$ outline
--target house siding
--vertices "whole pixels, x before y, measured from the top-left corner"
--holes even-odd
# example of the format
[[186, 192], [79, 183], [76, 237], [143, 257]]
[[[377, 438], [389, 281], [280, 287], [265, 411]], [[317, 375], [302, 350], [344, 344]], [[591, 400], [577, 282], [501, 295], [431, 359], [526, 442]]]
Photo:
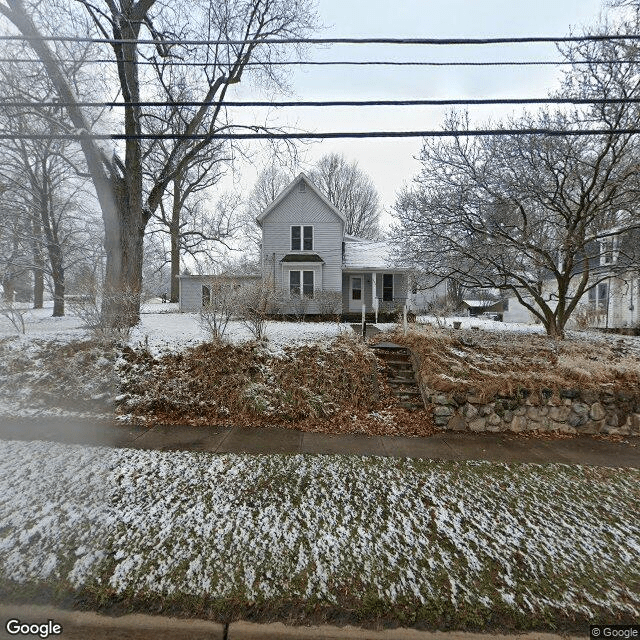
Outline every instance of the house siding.
[[[638, 307], [638, 303], [640, 296], [640, 277], [629, 272], [625, 277], [612, 277], [604, 281], [609, 285], [609, 291], [608, 300], [603, 304], [599, 304], [600, 312], [591, 316], [589, 324], [595, 328], [614, 328], [637, 327], [640, 323], [640, 311]], [[509, 310], [505, 312], [503, 317], [505, 322], [513, 322], [532, 323], [538, 320], [526, 308], [521, 305], [515, 297], [510, 297], [509, 302]], [[569, 321], [568, 327], [575, 326], [576, 317], [582, 311], [591, 309], [595, 311], [594, 303], [590, 302], [588, 292], [582, 298]], [[555, 282], [547, 281], [542, 289], [547, 300], [554, 290]], [[555, 302], [550, 302], [551, 308], [555, 306]]]
[[185, 312], [199, 310], [202, 306], [202, 289], [203, 281], [198, 279], [180, 278], [179, 310]]
[[[323, 291], [340, 293], [342, 284], [342, 250], [343, 222], [309, 187], [301, 193], [296, 186], [262, 221], [263, 235], [262, 258], [263, 272], [273, 278], [276, 292], [288, 293], [289, 274], [290, 270], [313, 270], [315, 274], [315, 292]], [[291, 225], [313, 225], [313, 252], [291, 252]], [[314, 253], [319, 255], [325, 263], [281, 263], [283, 256], [293, 253], [297, 254]], [[305, 309], [305, 313], [320, 313], [318, 302], [309, 301]], [[296, 305], [281, 304], [281, 311], [287, 313], [295, 312]]]
[[[202, 307], [202, 287], [215, 278], [215, 276], [188, 276], [179, 278], [179, 312], [198, 312]], [[242, 277], [237, 280], [237, 284], [241, 287], [247, 287], [259, 281], [259, 276], [250, 278]]]
[[[382, 300], [383, 272], [375, 273], [376, 281], [376, 295], [378, 299], [378, 311], [391, 312], [403, 307], [408, 301], [408, 274], [393, 273], [393, 301], [386, 302]], [[355, 271], [343, 273], [342, 280], [342, 290], [343, 312], [348, 313], [357, 313], [361, 310], [350, 309], [350, 280], [351, 276], [359, 276], [363, 278], [363, 298], [366, 308], [366, 313], [374, 312], [372, 301], [372, 273], [365, 271], [357, 272]]]

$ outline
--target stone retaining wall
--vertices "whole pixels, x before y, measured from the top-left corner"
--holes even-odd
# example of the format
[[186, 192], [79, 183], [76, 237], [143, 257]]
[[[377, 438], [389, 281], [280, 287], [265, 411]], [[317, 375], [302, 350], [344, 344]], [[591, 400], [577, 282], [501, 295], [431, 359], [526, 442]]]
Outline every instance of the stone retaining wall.
[[593, 434], [640, 435], [640, 393], [632, 394], [615, 392], [603, 385], [601, 393], [589, 390], [565, 389], [555, 393], [551, 390], [544, 390], [539, 394], [533, 394], [523, 388], [514, 396], [497, 397], [489, 401], [480, 398], [477, 391], [442, 393], [428, 389], [420, 378], [421, 358], [412, 350], [411, 355], [418, 384], [425, 406], [433, 406], [434, 424], [438, 429], [452, 431], [495, 432], [510, 431], [515, 433], [530, 431]]
[[447, 394], [432, 392], [425, 399], [433, 406], [434, 424], [442, 430], [483, 432], [494, 432], [509, 431], [516, 432], [533, 431], [594, 434], [640, 435], [640, 397], [621, 393], [606, 392], [599, 394], [589, 391], [566, 389], [557, 394], [550, 391], [539, 394], [530, 394], [523, 389], [515, 397], [498, 397], [489, 402], [483, 400], [472, 392]]

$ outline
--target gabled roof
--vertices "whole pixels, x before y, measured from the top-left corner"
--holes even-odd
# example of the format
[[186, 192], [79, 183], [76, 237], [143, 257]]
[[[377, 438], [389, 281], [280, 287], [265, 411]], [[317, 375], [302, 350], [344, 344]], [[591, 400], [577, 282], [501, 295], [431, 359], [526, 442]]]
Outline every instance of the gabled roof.
[[301, 180], [305, 182], [308, 187], [320, 198], [323, 203], [346, 224], [346, 219], [344, 215], [326, 198], [305, 173], [301, 172], [280, 194], [256, 219], [257, 224], [261, 226], [264, 219], [294, 190]]

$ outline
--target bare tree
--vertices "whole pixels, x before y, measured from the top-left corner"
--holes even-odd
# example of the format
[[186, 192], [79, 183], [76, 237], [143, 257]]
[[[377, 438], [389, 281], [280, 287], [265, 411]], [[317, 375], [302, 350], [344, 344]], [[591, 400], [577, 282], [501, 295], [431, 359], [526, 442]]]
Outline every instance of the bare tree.
[[[44, 1], [26, 4], [25, 0], [1, 0], [0, 13], [25, 37], [42, 63], [78, 137], [103, 215], [107, 261], [103, 311], [109, 323], [131, 325], [137, 322], [139, 314], [143, 256], [143, 237], [148, 222], [157, 209], [174, 177], [223, 132], [234, 127], [222, 106], [231, 87], [241, 81], [250, 60], [268, 62], [283, 49], [261, 42], [265, 39], [305, 34], [313, 25], [314, 19], [309, 0], [224, 0], [217, 2], [201, 0], [178, 4], [151, 0], [80, 0], [67, 11], [73, 12], [77, 6], [83, 13], [74, 26], [89, 18], [93, 34], [105, 39], [114, 57], [114, 71], [119, 79], [117, 93], [124, 104], [121, 126], [125, 137], [122, 157], [91, 136], [92, 128], [77, 92], [70, 82], [66, 68], [46, 39], [52, 6]], [[168, 64], [178, 65], [187, 58], [201, 63], [198, 86], [201, 105], [194, 108], [180, 126], [181, 138], [175, 139], [166, 162], [150, 184], [144, 185], [143, 170], [150, 146], [143, 141], [148, 118], [162, 115], [162, 110], [144, 109], [140, 103], [143, 95], [173, 101], [176, 89], [167, 84], [165, 74]], [[186, 39], [219, 40], [239, 42], [227, 45], [210, 44], [195, 48], [179, 42]], [[271, 66], [250, 68], [269, 77], [275, 77]], [[157, 63], [142, 67], [141, 58]]]
[[274, 201], [293, 179], [293, 173], [285, 166], [274, 161], [261, 171], [245, 202], [243, 217], [243, 228], [245, 237], [247, 241], [247, 250], [257, 256], [259, 255], [262, 238], [262, 233], [256, 222], [256, 218]]
[[[85, 191], [86, 177], [78, 176], [78, 166], [82, 166], [79, 147], [71, 141], [42, 138], [52, 130], [52, 124], [60, 114], [60, 107], [47, 105], [56, 95], [40, 65], [12, 63], [4, 64], [0, 70], [1, 93], [4, 100], [32, 101], [31, 107], [5, 107], [1, 115], [0, 124], [3, 133], [14, 137], [1, 150], [0, 176], [12, 189], [15, 216], [22, 215], [26, 217], [19, 240], [27, 253], [23, 266], [33, 274], [33, 308], [42, 308], [45, 280], [49, 281], [54, 300], [53, 316], [64, 315], [64, 270], [82, 251], [85, 238], [80, 238], [89, 198]], [[70, 79], [76, 84], [82, 64], [80, 55], [77, 67], [70, 70]], [[3, 55], [21, 54], [21, 47], [4, 46]], [[37, 103], [33, 96], [39, 96]]]
[[358, 166], [356, 161], [349, 163], [343, 155], [333, 153], [324, 156], [319, 160], [311, 172], [310, 177], [333, 205], [345, 215], [347, 222], [345, 233], [356, 236], [372, 239], [377, 239], [380, 234], [379, 223], [380, 207], [378, 194], [372, 181]]
[[[398, 232], [406, 246], [406, 256], [441, 280], [452, 278], [467, 288], [498, 289], [504, 294], [512, 295], [543, 323], [549, 336], [562, 337], [566, 323], [584, 294], [616, 271], [623, 271], [628, 260], [638, 261], [637, 248], [628, 235], [640, 228], [640, 219], [635, 206], [638, 195], [637, 151], [631, 136], [614, 133], [585, 137], [513, 135], [471, 139], [457, 138], [449, 142], [425, 141], [421, 157], [423, 169], [413, 188], [404, 191], [397, 200]], [[510, 124], [509, 128], [540, 126], [559, 130], [589, 125], [584, 117], [555, 113]], [[615, 263], [604, 260], [613, 243], [626, 258]], [[466, 122], [454, 117], [448, 124], [453, 127], [465, 126]]]

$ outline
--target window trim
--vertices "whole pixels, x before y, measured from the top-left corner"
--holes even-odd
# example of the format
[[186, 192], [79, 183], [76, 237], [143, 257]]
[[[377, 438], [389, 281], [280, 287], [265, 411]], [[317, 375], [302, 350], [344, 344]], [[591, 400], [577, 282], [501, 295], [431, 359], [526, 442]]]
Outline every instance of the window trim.
[[[315, 243], [315, 226], [311, 224], [296, 224], [294, 225], [290, 225], [289, 243], [291, 252], [295, 252], [314, 251]], [[300, 229], [300, 249], [294, 249], [293, 244], [293, 231], [294, 227]], [[305, 244], [304, 231], [305, 228], [311, 228], [311, 248], [305, 248]]]
[[597, 309], [602, 309], [606, 310], [609, 304], [610, 297], [609, 284], [605, 279], [589, 289], [588, 294], [588, 303]]
[[615, 235], [608, 236], [599, 240], [600, 248], [600, 265], [603, 266], [615, 265], [617, 262], [619, 250], [619, 236]]

